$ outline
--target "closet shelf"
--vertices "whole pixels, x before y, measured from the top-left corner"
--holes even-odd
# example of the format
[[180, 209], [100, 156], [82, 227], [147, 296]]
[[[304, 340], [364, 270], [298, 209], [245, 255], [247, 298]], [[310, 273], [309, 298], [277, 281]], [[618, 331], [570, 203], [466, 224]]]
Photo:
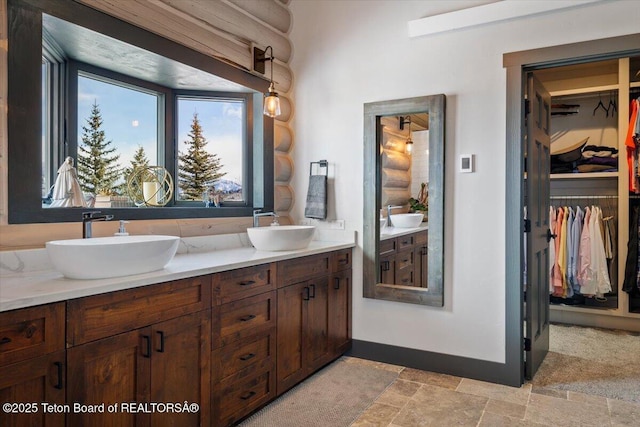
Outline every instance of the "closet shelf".
[[600, 86], [586, 87], [571, 89], [554, 91], [550, 92], [551, 97], [555, 97], [572, 95], [593, 93], [602, 92], [608, 91], [619, 90], [619, 84], [614, 84], [612, 85], [606, 85]]
[[554, 180], [555, 179], [582, 179], [605, 178], [618, 178], [620, 172], [591, 172], [589, 173], [572, 173], [554, 174], [550, 174], [550, 179]]
[[640, 87], [640, 82], [631, 82], [630, 84], [630, 88], [635, 88]]

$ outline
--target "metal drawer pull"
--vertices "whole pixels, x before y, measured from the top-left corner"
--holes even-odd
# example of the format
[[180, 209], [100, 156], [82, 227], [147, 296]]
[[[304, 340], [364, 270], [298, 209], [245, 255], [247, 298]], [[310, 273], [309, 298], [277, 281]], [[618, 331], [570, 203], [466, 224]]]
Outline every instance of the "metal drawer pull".
[[0, 345], [2, 344], [6, 344], [11, 342], [12, 341], [11, 338], [7, 337], [2, 337], [4, 338], [0, 339]]
[[335, 290], [339, 290], [340, 288], [340, 278], [336, 277], [334, 280], [334, 288]]
[[243, 281], [238, 284], [241, 286], [247, 286], [252, 285], [256, 283], [254, 280], [250, 280], [246, 281]]
[[306, 285], [303, 289], [304, 293], [303, 294], [303, 300], [305, 301], [309, 301], [310, 298], [309, 287], [306, 287]]
[[143, 335], [142, 337], [146, 342], [146, 354], [143, 352], [142, 356], [146, 358], [150, 358], [151, 354], [151, 340], [149, 336], [147, 335]]
[[240, 360], [245, 361], [249, 360], [256, 356], [254, 353], [249, 353], [245, 355], [240, 357]]
[[165, 348], [165, 342], [164, 335], [163, 331], [159, 331], [155, 332], [159, 335], [160, 341], [160, 348], [157, 350], [155, 351], [162, 353], [164, 352]]
[[60, 390], [63, 389], [63, 367], [61, 362], [54, 362], [54, 366], [58, 367], [57, 368], [57, 375], [58, 379], [56, 385], [53, 387]]
[[251, 314], [240, 318], [240, 322], [241, 321], [245, 322], [253, 319], [256, 318], [256, 315]]
[[311, 298], [315, 298], [315, 284], [310, 284], [309, 286], [312, 292], [313, 293], [310, 293], [309, 297]]
[[246, 400], [254, 396], [256, 393], [255, 391], [251, 391], [246, 394], [239, 397], [243, 400]]

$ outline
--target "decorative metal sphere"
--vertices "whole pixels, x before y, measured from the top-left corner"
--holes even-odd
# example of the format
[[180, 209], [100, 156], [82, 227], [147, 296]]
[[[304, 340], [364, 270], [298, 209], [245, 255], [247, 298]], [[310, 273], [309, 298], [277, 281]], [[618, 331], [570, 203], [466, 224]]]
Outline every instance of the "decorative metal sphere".
[[173, 179], [167, 170], [160, 166], [142, 166], [134, 169], [127, 179], [127, 191], [130, 198], [136, 206], [164, 206], [171, 201], [173, 194]]

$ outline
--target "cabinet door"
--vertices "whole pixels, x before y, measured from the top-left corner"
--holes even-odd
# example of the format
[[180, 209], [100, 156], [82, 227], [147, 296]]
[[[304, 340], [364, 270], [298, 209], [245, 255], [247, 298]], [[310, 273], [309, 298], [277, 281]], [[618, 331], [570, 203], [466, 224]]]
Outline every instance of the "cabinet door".
[[419, 287], [428, 288], [428, 261], [427, 256], [428, 252], [428, 248], [426, 244], [414, 248], [414, 259], [415, 265], [414, 272], [415, 286]]
[[307, 304], [307, 311], [306, 315], [307, 319], [306, 338], [305, 348], [308, 367], [311, 372], [321, 367], [332, 359], [330, 338], [329, 337], [329, 307], [328, 276], [314, 279], [308, 281], [309, 291], [309, 300]]
[[65, 425], [65, 413], [44, 413], [41, 401], [54, 405], [63, 405], [65, 401], [65, 390], [64, 377], [65, 355], [64, 350], [37, 358], [17, 363], [0, 368], [0, 403], [27, 404], [26, 409], [30, 412], [10, 413], [0, 410], [0, 426], [7, 427], [36, 426], [48, 427]]
[[296, 384], [306, 376], [306, 365], [304, 357], [304, 352], [306, 320], [306, 308], [310, 298], [310, 290], [307, 282], [302, 282], [297, 284], [278, 289], [277, 302], [277, 394], [282, 393]]
[[396, 254], [391, 254], [393, 255], [380, 256], [379, 267], [380, 273], [379, 275], [380, 279], [380, 283], [395, 284], [395, 280], [396, 260], [395, 262]]
[[412, 248], [398, 252], [396, 256], [395, 273], [395, 282], [390, 282], [397, 285], [414, 286], [414, 252]]
[[199, 411], [194, 413], [155, 412], [151, 414], [151, 426], [197, 426], [210, 424], [210, 382], [211, 312], [207, 311], [184, 316], [154, 325], [152, 329], [151, 382], [151, 402], [194, 403], [199, 404]]
[[333, 357], [338, 357], [350, 348], [351, 342], [351, 280], [352, 274], [351, 270], [347, 270], [333, 274], [329, 289], [329, 335], [331, 343]]
[[[149, 402], [150, 362], [152, 353], [151, 328], [143, 328], [68, 349], [67, 354], [69, 385], [67, 399], [71, 403], [76, 402], [89, 405], [98, 405], [104, 403], [106, 407], [111, 404], [126, 402]], [[108, 413], [105, 409], [105, 413], [68, 413], [69, 425], [76, 426], [149, 426], [149, 417], [145, 414], [137, 414], [120, 411]]]

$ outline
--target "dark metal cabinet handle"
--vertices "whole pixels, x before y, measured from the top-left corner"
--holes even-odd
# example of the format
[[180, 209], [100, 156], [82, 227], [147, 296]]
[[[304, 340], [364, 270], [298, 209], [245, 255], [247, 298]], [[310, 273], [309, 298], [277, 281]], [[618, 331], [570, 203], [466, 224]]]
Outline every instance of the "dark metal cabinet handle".
[[60, 390], [63, 389], [63, 364], [60, 362], [54, 362], [54, 366], [56, 366], [57, 370], [57, 382], [55, 386], [53, 387]]
[[303, 300], [305, 301], [309, 301], [310, 297], [309, 287], [304, 287], [303, 290]]
[[252, 285], [256, 283], [254, 280], [250, 280], [246, 281], [243, 281], [238, 284], [241, 286], [248, 286]]
[[164, 332], [162, 331], [159, 331], [155, 332], [159, 335], [160, 343], [160, 348], [156, 350], [156, 351], [160, 353], [164, 353], [165, 349], [165, 343]]
[[244, 395], [239, 397], [243, 400], [247, 400], [255, 395], [256, 393], [255, 391], [251, 391], [247, 393]]
[[422, 256], [426, 256], [428, 253], [428, 246], [423, 246], [422, 249]]
[[12, 341], [11, 338], [7, 337], [2, 337], [4, 338], [0, 339], [0, 345], [2, 344], [6, 344], [11, 342]]
[[344, 265], [349, 263], [347, 262], [349, 262], [347, 258], [343, 258], [338, 261], [339, 264]]
[[256, 315], [251, 314], [240, 318], [240, 322], [241, 321], [245, 322], [253, 319], [256, 318]]
[[256, 356], [254, 353], [249, 353], [240, 357], [239, 358], [240, 360], [245, 361], [249, 360]]
[[315, 284], [310, 284], [309, 287], [311, 290], [312, 291], [309, 296], [311, 298], [315, 298]]
[[334, 288], [335, 290], [339, 290], [340, 288], [340, 278], [336, 277], [335, 279], [334, 277]]
[[143, 335], [142, 337], [144, 341], [145, 339], [146, 345], [146, 353], [144, 352], [143, 351], [142, 356], [146, 358], [150, 358], [151, 356], [151, 340], [149, 336], [147, 335]]
[[390, 262], [388, 261], [384, 261], [382, 264], [382, 271], [389, 271], [390, 269]]

